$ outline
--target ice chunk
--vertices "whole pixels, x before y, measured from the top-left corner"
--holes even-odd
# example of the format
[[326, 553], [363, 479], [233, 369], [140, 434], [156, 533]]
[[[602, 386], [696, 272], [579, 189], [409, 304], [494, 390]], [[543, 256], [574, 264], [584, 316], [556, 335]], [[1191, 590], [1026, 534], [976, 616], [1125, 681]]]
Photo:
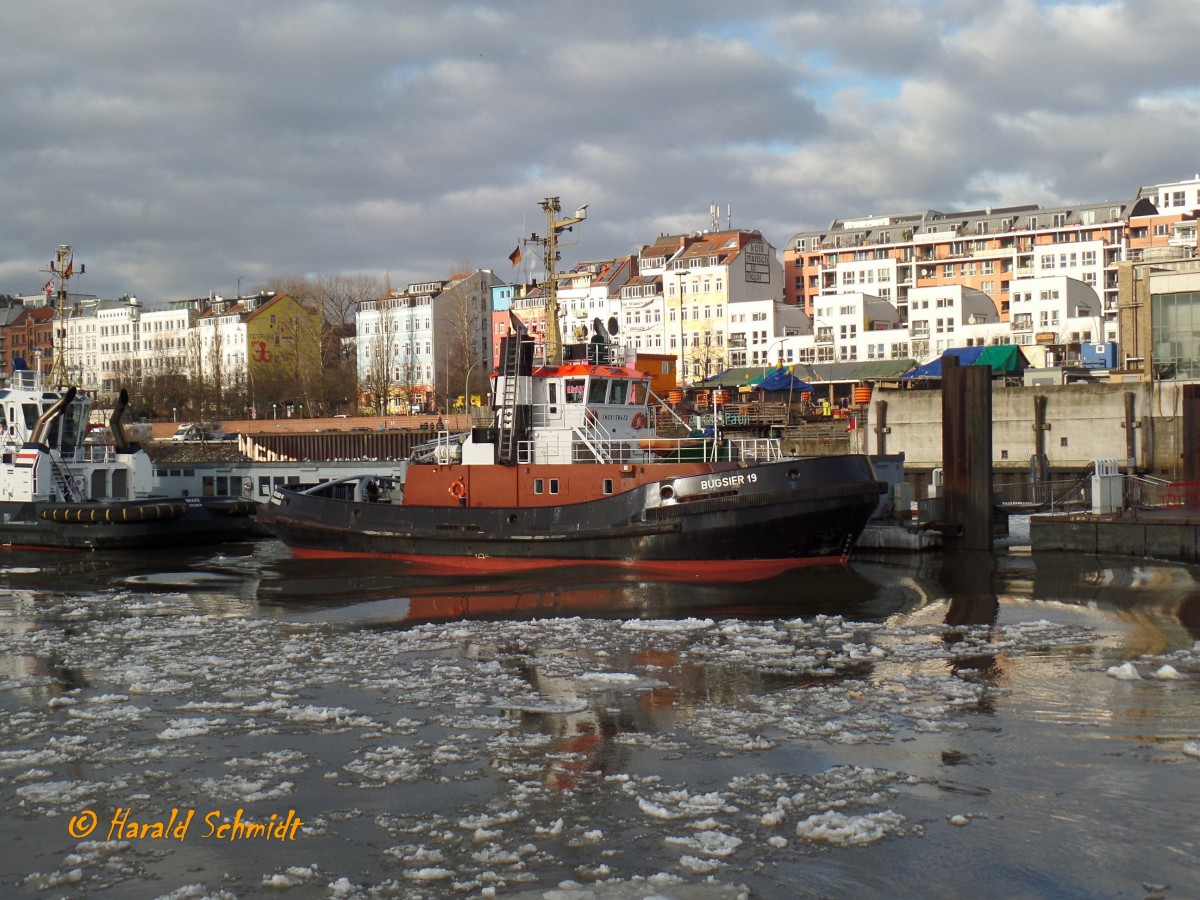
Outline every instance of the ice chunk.
[[1120, 680], [1140, 680], [1141, 677], [1134, 666], [1131, 662], [1127, 662], [1119, 666], [1114, 666], [1107, 669], [1107, 676]]
[[839, 845], [862, 845], [872, 843], [892, 834], [899, 834], [906, 822], [905, 818], [897, 813], [890, 810], [861, 816], [851, 816], [832, 811], [811, 816], [797, 824], [796, 836], [815, 842]]
[[1183, 676], [1172, 666], [1168, 664], [1164, 664], [1157, 670], [1153, 673], [1151, 677], [1158, 680], [1183, 680]]

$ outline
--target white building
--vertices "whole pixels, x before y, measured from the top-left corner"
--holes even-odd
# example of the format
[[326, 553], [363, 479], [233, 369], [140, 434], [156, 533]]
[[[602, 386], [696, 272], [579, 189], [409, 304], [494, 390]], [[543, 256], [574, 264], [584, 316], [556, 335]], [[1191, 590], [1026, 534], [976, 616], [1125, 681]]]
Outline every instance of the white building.
[[1078, 364], [1081, 344], [1105, 340], [1106, 324], [1100, 295], [1092, 286], [1077, 279], [1059, 276], [1016, 279], [1011, 284], [1010, 313], [1008, 322], [969, 323], [960, 329], [957, 346], [1012, 344], [1021, 345], [1029, 362], [1036, 368]]
[[989, 296], [980, 291], [955, 284], [916, 289], [910, 294], [909, 321], [901, 325], [897, 309], [877, 296], [857, 293], [818, 296], [811, 334], [779, 338], [780, 353], [772, 352], [765, 362], [748, 361], [747, 365], [770, 364], [790, 364], [912, 359], [923, 365], [950, 348], [1004, 344], [1021, 344], [1034, 367], [1078, 364], [1081, 344], [1102, 340], [1105, 324], [1102, 302], [1097, 291], [1081, 280], [1060, 276], [1017, 279], [1012, 282], [1012, 313], [1008, 322], [1001, 321]]
[[[361, 303], [356, 313], [356, 363], [360, 386], [372, 385], [371, 392], [388, 394], [391, 407], [398, 411], [436, 406], [438, 395], [448, 398], [465, 389], [468, 381], [477, 384], [487, 375], [493, 356], [492, 335], [493, 290], [502, 283], [490, 269], [454, 275], [449, 280], [414, 283], [385, 297]], [[513, 300], [514, 310], [522, 302]]]
[[786, 336], [812, 335], [812, 321], [802, 309], [771, 299], [736, 302], [729, 304], [726, 324], [729, 351], [728, 366], [733, 367], [755, 366], [797, 362], [786, 357]]

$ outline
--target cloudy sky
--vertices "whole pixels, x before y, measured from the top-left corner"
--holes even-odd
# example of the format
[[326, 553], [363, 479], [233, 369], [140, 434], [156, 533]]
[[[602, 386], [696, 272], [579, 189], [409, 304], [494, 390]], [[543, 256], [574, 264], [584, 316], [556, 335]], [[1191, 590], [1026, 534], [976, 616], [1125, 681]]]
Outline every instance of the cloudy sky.
[[780, 249], [796, 231], [826, 226], [833, 218], [918, 210], [1130, 199], [1140, 185], [1188, 178], [1200, 170], [1200, 84], [1195, 61], [1200, 9], [1196, 0], [1044, 2], [1033, 0], [665, 0], [418, 2], [403, 0], [203, 0], [7, 1], [0, 17], [0, 293], [36, 292], [56, 245], [71, 244], [88, 271], [74, 289], [111, 298], [131, 292], [147, 303], [257, 287], [274, 275], [372, 273], [395, 284], [445, 277], [465, 263], [513, 276], [507, 257], [523, 232], [544, 231], [539, 199], [559, 195], [566, 211], [589, 202], [589, 218], [563, 263], [622, 254], [662, 233], [708, 228], [710, 203], [732, 207], [732, 225], [759, 229]]

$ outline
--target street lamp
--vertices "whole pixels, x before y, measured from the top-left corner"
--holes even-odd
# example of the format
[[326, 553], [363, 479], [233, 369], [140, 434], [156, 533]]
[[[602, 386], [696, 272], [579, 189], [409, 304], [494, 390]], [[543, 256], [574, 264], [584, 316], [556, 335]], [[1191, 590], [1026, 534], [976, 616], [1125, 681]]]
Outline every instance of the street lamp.
[[786, 337], [781, 338], [770, 345], [766, 354], [765, 364], [769, 367], [770, 363], [769, 359], [771, 351], [778, 347], [780, 348], [778, 360], [778, 368], [783, 369], [783, 346], [786, 341]]
[[468, 366], [464, 375], [464, 411], [468, 417], [468, 427], [470, 424], [470, 405], [469, 382], [470, 376], [480, 360], [475, 360]]

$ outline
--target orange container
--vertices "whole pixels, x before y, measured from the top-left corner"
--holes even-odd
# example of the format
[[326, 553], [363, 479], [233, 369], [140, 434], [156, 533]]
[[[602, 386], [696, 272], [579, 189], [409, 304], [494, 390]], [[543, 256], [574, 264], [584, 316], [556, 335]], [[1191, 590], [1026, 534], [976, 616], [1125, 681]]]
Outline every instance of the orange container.
[[869, 387], [855, 387], [853, 393], [853, 402], [857, 405], [868, 404], [871, 399], [872, 389]]

